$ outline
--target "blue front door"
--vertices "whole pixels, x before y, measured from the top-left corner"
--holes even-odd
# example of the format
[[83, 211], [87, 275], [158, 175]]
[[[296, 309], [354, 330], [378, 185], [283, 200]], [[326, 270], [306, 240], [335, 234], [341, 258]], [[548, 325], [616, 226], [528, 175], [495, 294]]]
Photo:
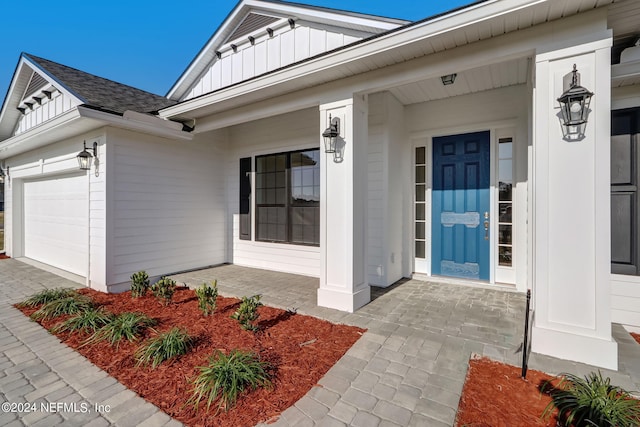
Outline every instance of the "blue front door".
[[470, 279], [489, 280], [489, 230], [490, 194], [489, 190], [490, 176], [490, 142], [489, 131], [434, 138], [433, 143], [432, 238], [432, 274]]

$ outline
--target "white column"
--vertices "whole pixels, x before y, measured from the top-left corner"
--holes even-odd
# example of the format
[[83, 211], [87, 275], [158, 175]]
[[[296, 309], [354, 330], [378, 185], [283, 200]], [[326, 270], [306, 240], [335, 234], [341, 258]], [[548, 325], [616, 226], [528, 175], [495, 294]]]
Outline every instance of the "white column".
[[[610, 271], [610, 62], [611, 37], [599, 41], [542, 54], [536, 56], [533, 128], [533, 265], [535, 316], [532, 338], [532, 348], [535, 352], [617, 370], [617, 345], [611, 336]], [[581, 76], [581, 85], [594, 93], [583, 140], [569, 141], [563, 138], [557, 99], [564, 91], [563, 80], [572, 70], [575, 63]]]
[[329, 125], [329, 115], [340, 120], [341, 159], [335, 159], [333, 154], [324, 153], [324, 143], [320, 136], [322, 153], [321, 170], [321, 203], [320, 240], [321, 260], [320, 287], [318, 291], [318, 305], [344, 311], [353, 312], [370, 301], [370, 289], [367, 282], [365, 266], [366, 259], [366, 234], [367, 168], [368, 106], [366, 99], [358, 96], [320, 106], [320, 125], [319, 136]]

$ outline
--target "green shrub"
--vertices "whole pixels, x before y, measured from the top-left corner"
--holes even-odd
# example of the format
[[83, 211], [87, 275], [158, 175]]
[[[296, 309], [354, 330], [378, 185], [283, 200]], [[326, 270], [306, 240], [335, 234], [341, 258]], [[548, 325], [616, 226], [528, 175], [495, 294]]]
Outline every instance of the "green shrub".
[[552, 400], [545, 409], [543, 416], [548, 418], [556, 406], [559, 412], [559, 419], [562, 425], [579, 427], [588, 426], [605, 426], [628, 427], [640, 425], [640, 401], [633, 399], [628, 392], [619, 387], [610, 385], [610, 378], [603, 379], [600, 372], [596, 373], [592, 372], [583, 379], [573, 374], [561, 374], [562, 379], [555, 388], [548, 382], [544, 385], [542, 391], [549, 390]]
[[150, 283], [148, 274], [144, 271], [140, 271], [133, 274], [130, 278], [132, 282], [131, 285], [131, 296], [135, 298], [145, 296], [148, 289], [149, 289]]
[[257, 308], [263, 305], [260, 301], [261, 295], [255, 295], [251, 297], [243, 297], [240, 305], [236, 311], [231, 317], [239, 322], [244, 330], [256, 331], [259, 328], [252, 323], [258, 318]]
[[89, 309], [93, 308], [93, 301], [88, 297], [77, 293], [60, 299], [55, 299], [48, 302], [43, 305], [31, 315], [31, 318], [35, 320], [42, 320], [57, 317], [63, 315], [76, 314]]
[[91, 344], [106, 340], [112, 345], [118, 344], [122, 339], [126, 339], [131, 342], [136, 341], [146, 328], [155, 325], [155, 320], [142, 313], [125, 312], [120, 314], [115, 317], [107, 324], [95, 332], [83, 345]]
[[94, 332], [111, 322], [114, 317], [113, 315], [102, 308], [90, 308], [83, 311], [55, 326], [52, 331], [56, 333], [70, 331], [68, 332], [83, 331], [89, 333]]
[[216, 307], [216, 302], [218, 294], [217, 283], [215, 279], [210, 286], [205, 283], [195, 290], [195, 293], [198, 298], [199, 309], [203, 312], [204, 316], [207, 316], [215, 311]]
[[154, 369], [164, 361], [187, 353], [193, 344], [193, 340], [186, 331], [180, 328], [174, 327], [169, 331], [150, 339], [143, 345], [139, 347], [135, 354], [137, 361], [137, 366], [151, 364]]
[[167, 277], [162, 277], [158, 282], [154, 283], [151, 287], [153, 294], [157, 299], [161, 301], [163, 305], [168, 305], [171, 301], [176, 289], [176, 281]]
[[55, 288], [53, 289], [47, 289], [39, 292], [31, 296], [27, 299], [16, 305], [19, 307], [34, 307], [56, 300], [73, 296], [78, 294], [76, 290], [69, 288]]
[[203, 398], [207, 400], [207, 411], [213, 401], [218, 400], [218, 409], [230, 409], [235, 403], [239, 395], [248, 387], [254, 390], [258, 387], [267, 387], [271, 385], [268, 371], [271, 365], [260, 360], [259, 356], [251, 352], [245, 352], [236, 349], [226, 355], [219, 350], [209, 358], [209, 365], [198, 367], [200, 373], [192, 380], [194, 387], [190, 401], [196, 408]]

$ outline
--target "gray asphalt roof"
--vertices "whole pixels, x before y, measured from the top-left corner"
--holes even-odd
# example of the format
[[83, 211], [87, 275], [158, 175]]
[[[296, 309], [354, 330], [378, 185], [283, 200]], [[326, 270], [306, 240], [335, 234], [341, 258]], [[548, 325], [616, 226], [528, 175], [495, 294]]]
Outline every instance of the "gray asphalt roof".
[[165, 97], [148, 92], [103, 78], [45, 59], [29, 54], [24, 54], [25, 57], [32, 61], [38, 66], [49, 76], [65, 87], [69, 91], [78, 97], [88, 106], [121, 114], [128, 110], [144, 113], [152, 113], [177, 103]]

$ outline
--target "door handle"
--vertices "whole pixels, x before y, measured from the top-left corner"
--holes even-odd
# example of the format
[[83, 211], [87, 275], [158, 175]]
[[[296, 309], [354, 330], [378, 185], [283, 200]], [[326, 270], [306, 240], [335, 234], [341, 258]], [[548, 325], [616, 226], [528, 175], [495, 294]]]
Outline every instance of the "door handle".
[[485, 240], [489, 240], [489, 213], [487, 212], [484, 213], [484, 218], [485, 220], [483, 224], [484, 226], [485, 236]]

